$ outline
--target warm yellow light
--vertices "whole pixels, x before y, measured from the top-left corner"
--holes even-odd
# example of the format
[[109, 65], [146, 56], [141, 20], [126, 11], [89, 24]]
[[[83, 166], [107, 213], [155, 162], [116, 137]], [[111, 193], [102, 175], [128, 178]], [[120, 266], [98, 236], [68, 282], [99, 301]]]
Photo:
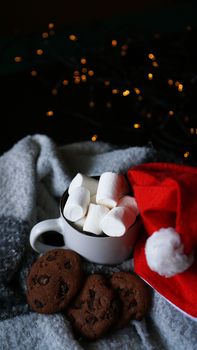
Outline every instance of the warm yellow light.
[[153, 61], [152, 64], [152, 66], [158, 68], [159, 66], [159, 64], [155, 61]]
[[127, 96], [131, 93], [130, 92], [128, 89], [123, 91], [123, 96]]
[[172, 79], [168, 79], [168, 83], [171, 87], [173, 85], [174, 81]]
[[81, 80], [84, 82], [88, 81], [87, 80], [87, 79], [86, 75], [82, 74], [84, 75], [81, 75]]
[[196, 134], [197, 136], [197, 128], [190, 128], [190, 133], [192, 134]]
[[119, 92], [119, 90], [117, 89], [112, 89], [112, 94], [118, 94]]
[[175, 84], [176, 87], [178, 87], [180, 83], [179, 81], [176, 81]]
[[98, 136], [99, 135], [95, 134], [91, 137], [91, 141], [93, 142], [97, 141]]
[[104, 85], [107, 86], [111, 85], [110, 84], [110, 82], [111, 81], [108, 80], [104, 81]]
[[87, 68], [83, 67], [85, 68], [82, 68], [82, 73], [87, 73]]
[[89, 103], [89, 107], [92, 108], [95, 106], [95, 102], [94, 101], [90, 101]]
[[147, 112], [147, 118], [151, 118], [152, 116], [153, 115], [149, 112], [148, 114]]
[[49, 34], [47, 32], [43, 32], [42, 34], [42, 38], [46, 39], [47, 37], [48, 39]]
[[37, 51], [36, 49], [36, 54], [41, 56], [43, 54], [43, 50], [42, 49], [38, 49]]
[[141, 92], [139, 88], [134, 88], [135, 93], [136, 93], [138, 96]]
[[178, 87], [178, 91], [181, 92], [183, 91], [183, 84], [179, 84]]
[[71, 34], [70, 36], [69, 34], [69, 39], [72, 41], [77, 41], [77, 36], [73, 34]]
[[154, 60], [156, 59], [155, 55], [153, 53], [149, 53], [148, 55], [149, 59]]
[[190, 133], [193, 134], [195, 133], [195, 129], [194, 128], [190, 128]]
[[111, 42], [111, 45], [114, 47], [116, 47], [118, 43], [117, 40], [113, 39]]
[[54, 88], [51, 90], [51, 94], [54, 96], [56, 96], [58, 92], [56, 88]]
[[50, 110], [46, 112], [46, 116], [50, 117], [54, 115], [54, 112], [51, 110]]
[[82, 79], [78, 76], [74, 77], [74, 82], [75, 84], [79, 84], [81, 80]]
[[190, 153], [191, 152], [187, 151], [183, 154], [184, 158], [188, 158], [190, 154]]
[[94, 71], [93, 70], [90, 70], [89, 69], [88, 74], [91, 78], [94, 74]]
[[111, 108], [112, 106], [111, 102], [109, 100], [106, 104], [107, 109], [108, 108]]
[[62, 81], [62, 83], [65, 87], [66, 86], [69, 84], [69, 81], [65, 79]]
[[31, 72], [31, 76], [35, 77], [36, 75], [37, 77], [37, 71], [36, 70], [32, 70]]
[[87, 59], [83, 57], [81, 59], [81, 63], [84, 64], [86, 64], [87, 63]]
[[141, 124], [137, 123], [136, 123], [132, 126], [136, 129], [137, 129], [141, 127]]
[[20, 56], [16, 56], [15, 58], [14, 56], [14, 60], [17, 64], [18, 63], [22, 62], [22, 57]]
[[171, 110], [168, 112], [169, 116], [173, 116], [174, 115], [174, 111]]
[[148, 79], [151, 80], [153, 79], [153, 74], [152, 73], [148, 73]]
[[49, 29], [53, 29], [54, 27], [54, 23], [50, 22], [48, 25], [48, 27]]

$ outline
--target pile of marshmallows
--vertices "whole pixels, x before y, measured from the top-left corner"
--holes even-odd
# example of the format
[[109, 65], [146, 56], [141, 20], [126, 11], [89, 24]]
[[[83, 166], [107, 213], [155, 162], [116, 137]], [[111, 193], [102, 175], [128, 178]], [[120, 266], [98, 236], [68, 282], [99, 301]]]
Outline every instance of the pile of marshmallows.
[[68, 189], [68, 197], [63, 210], [64, 217], [73, 223], [75, 227], [81, 230], [92, 233], [96, 235], [100, 235], [104, 233], [109, 236], [120, 236], [124, 235], [128, 228], [134, 223], [139, 212], [135, 198], [129, 195], [130, 190], [128, 184], [124, 175], [111, 172], [103, 172], [98, 181], [93, 178], [79, 173], [73, 178]]

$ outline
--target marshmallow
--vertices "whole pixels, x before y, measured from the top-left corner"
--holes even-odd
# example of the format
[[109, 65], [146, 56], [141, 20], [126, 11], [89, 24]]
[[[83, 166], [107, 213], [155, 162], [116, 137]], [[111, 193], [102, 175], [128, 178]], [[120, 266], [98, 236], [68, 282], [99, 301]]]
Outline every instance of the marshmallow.
[[120, 236], [124, 235], [127, 230], [135, 221], [136, 217], [135, 213], [130, 210], [130, 208], [125, 206], [126, 207], [116, 207], [110, 210], [106, 216], [102, 219], [101, 223], [101, 227], [104, 233], [109, 236]]
[[108, 208], [104, 206], [91, 203], [90, 203], [88, 212], [86, 218], [83, 228], [83, 230], [89, 232], [99, 235], [102, 233], [102, 228], [101, 230], [100, 223], [101, 221], [106, 215], [109, 211], [109, 209]]
[[96, 201], [96, 194], [90, 197], [90, 203], [97, 204]]
[[69, 195], [70, 195], [73, 189], [77, 187], [81, 187], [82, 186], [86, 188], [90, 191], [90, 196], [96, 194], [98, 185], [98, 180], [95, 179], [87, 176], [80, 173], [78, 173], [73, 179], [70, 184], [68, 190]]
[[86, 219], [86, 216], [84, 216], [84, 217], [74, 222], [73, 225], [79, 230], [83, 230], [84, 223]]
[[112, 208], [116, 206], [120, 198], [125, 194], [129, 192], [129, 187], [127, 182], [124, 176], [122, 175], [111, 172], [105, 172], [100, 176], [96, 197], [96, 203], [104, 205], [111, 209]]
[[139, 211], [137, 203], [134, 197], [126, 195], [127, 196], [124, 196], [118, 201], [117, 206], [127, 207], [131, 209], [133, 212], [134, 210], [136, 217], [139, 213]]
[[68, 198], [64, 207], [63, 213], [66, 218], [67, 219], [73, 222], [78, 220], [85, 216], [85, 215], [87, 211], [90, 200], [90, 193], [88, 189], [84, 187], [77, 187], [72, 190], [72, 191], [68, 197]]

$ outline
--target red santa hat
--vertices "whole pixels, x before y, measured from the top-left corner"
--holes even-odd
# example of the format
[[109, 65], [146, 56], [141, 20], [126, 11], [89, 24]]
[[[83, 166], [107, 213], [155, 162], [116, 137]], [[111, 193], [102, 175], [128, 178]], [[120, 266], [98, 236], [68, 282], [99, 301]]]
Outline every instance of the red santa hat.
[[147, 163], [129, 169], [127, 175], [135, 196], [139, 209], [145, 231], [145, 233], [137, 242], [134, 253], [134, 266], [135, 272], [139, 275], [161, 294], [180, 309], [193, 317], [197, 317], [197, 305], [196, 301], [197, 285], [197, 263], [195, 256], [197, 245], [197, 168], [187, 166], [168, 163]]

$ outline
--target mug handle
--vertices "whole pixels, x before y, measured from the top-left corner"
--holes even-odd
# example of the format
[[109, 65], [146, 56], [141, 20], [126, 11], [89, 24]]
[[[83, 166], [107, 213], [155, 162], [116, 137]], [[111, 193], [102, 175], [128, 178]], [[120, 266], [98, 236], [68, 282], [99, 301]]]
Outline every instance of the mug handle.
[[61, 222], [61, 217], [60, 217], [56, 219], [50, 219], [42, 221], [36, 224], [32, 229], [30, 233], [30, 243], [32, 247], [35, 251], [39, 253], [43, 253], [48, 251], [52, 249], [59, 248], [65, 248], [65, 244], [64, 246], [56, 246], [48, 245], [43, 243], [38, 239], [40, 235], [41, 235], [45, 232], [50, 231], [55, 231], [59, 233], [64, 237]]

